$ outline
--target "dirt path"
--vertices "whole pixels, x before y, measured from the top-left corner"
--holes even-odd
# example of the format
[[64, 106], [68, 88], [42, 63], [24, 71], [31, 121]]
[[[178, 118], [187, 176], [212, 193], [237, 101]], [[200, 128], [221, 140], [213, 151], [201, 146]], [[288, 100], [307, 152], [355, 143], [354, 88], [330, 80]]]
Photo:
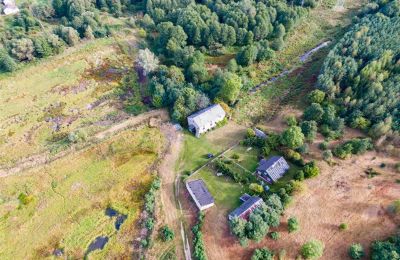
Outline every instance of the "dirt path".
[[161, 121], [167, 121], [169, 118], [168, 112], [165, 110], [153, 110], [148, 112], [147, 112], [134, 117], [132, 117], [102, 132], [100, 132], [95, 135], [95, 138], [100, 139], [102, 139], [115, 133], [123, 130], [127, 128], [133, 127], [142, 123], [146, 120], [156, 117], [160, 118]]
[[131, 117], [124, 121], [117, 124], [106, 130], [102, 132], [97, 133], [94, 137], [88, 140], [86, 145], [80, 147], [74, 146], [55, 155], [51, 155], [48, 151], [43, 153], [34, 155], [23, 159], [17, 162], [13, 167], [5, 168], [0, 168], [0, 178], [9, 176], [15, 174], [17, 174], [24, 170], [46, 164], [63, 157], [73, 152], [79, 151], [96, 142], [103, 140], [108, 137], [114, 134], [123, 130], [141, 125], [147, 123], [151, 124], [152, 119], [158, 122], [164, 122], [170, 119], [167, 110], [153, 110], [146, 113], [141, 114], [137, 116]]
[[[176, 255], [177, 259], [191, 259], [191, 254], [186, 233], [185, 232], [181, 218], [181, 209], [177, 194], [179, 191], [179, 177], [176, 173], [176, 163], [178, 160], [183, 144], [183, 134], [181, 131], [177, 131], [174, 126], [169, 123], [161, 125], [160, 129], [164, 134], [168, 141], [169, 145], [168, 151], [166, 153], [159, 166], [158, 171], [162, 181], [162, 186], [160, 190], [161, 206], [159, 220], [163, 221], [162, 225], [167, 225], [174, 230], [175, 234], [176, 234], [174, 242]], [[161, 247], [149, 252], [149, 259], [155, 258], [168, 248], [163, 248]]]

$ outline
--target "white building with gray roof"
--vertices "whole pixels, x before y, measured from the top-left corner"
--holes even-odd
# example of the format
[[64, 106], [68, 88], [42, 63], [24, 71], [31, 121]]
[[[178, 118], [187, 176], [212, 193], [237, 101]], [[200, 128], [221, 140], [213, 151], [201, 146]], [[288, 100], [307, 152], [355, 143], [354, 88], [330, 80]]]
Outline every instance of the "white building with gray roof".
[[223, 109], [219, 104], [215, 104], [197, 112], [191, 115], [187, 118], [188, 122], [189, 130], [194, 133], [196, 137], [200, 137], [200, 135], [215, 127], [216, 127], [217, 123], [225, 119], [226, 113]]
[[188, 191], [193, 199], [196, 205], [199, 209], [201, 211], [209, 208], [213, 206], [214, 204], [214, 199], [208, 190], [203, 180], [200, 179], [186, 182], [186, 187]]

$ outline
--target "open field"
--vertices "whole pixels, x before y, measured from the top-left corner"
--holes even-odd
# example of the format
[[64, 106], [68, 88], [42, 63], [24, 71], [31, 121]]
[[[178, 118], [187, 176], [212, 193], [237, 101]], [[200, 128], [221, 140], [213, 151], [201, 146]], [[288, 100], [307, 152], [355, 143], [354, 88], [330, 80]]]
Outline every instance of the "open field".
[[39, 153], [46, 152], [56, 153], [65, 148], [64, 140], [70, 133], [78, 133], [84, 136], [90, 136], [94, 133], [107, 128], [116, 121], [123, 119], [127, 116], [118, 110], [119, 103], [115, 99], [114, 91], [125, 72], [132, 67], [132, 57], [122, 52], [120, 46], [128, 46], [135, 39], [131, 31], [129, 35], [124, 35], [125, 39], [120, 45], [116, 43], [117, 38], [106, 38], [80, 44], [67, 50], [62, 54], [32, 63], [12, 74], [7, 74], [0, 76], [0, 119], [1, 123], [0, 146], [0, 168], [12, 166], [19, 160]]
[[[100, 259], [107, 257], [123, 257], [132, 254], [130, 245], [135, 237], [136, 228], [135, 222], [139, 216], [140, 210], [143, 203], [142, 198], [153, 178], [149, 168], [156, 160], [164, 145], [164, 139], [159, 130], [146, 128], [137, 132], [128, 130], [100, 144], [88, 148], [78, 153], [70, 155], [43, 167], [35, 168], [13, 176], [2, 178], [0, 184], [0, 242], [0, 259], [19, 259], [42, 258], [51, 254], [55, 248], [63, 249], [65, 255], [78, 258], [83, 257], [88, 246], [98, 235], [109, 236], [109, 241], [104, 250], [94, 252], [93, 257]], [[106, 207], [111, 207], [126, 215], [127, 219], [117, 233], [114, 227], [114, 219], [106, 216], [105, 211]], [[29, 198], [24, 200], [21, 194], [25, 194]]]

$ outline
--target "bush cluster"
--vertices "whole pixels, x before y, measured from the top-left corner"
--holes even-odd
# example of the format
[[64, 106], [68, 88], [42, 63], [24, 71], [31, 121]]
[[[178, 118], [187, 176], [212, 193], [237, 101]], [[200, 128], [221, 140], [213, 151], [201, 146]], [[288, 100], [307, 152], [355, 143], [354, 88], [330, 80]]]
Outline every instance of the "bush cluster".
[[145, 194], [144, 199], [144, 209], [146, 213], [146, 218], [142, 219], [142, 223], [143, 227], [147, 229], [147, 236], [146, 238], [141, 240], [141, 243], [143, 247], [147, 247], [151, 246], [151, 235], [153, 231], [155, 223], [155, 218], [154, 214], [155, 206], [155, 197], [158, 190], [160, 189], [161, 183], [160, 179], [157, 177], [152, 183], [148, 192]]
[[193, 256], [195, 260], [207, 260], [207, 256], [205, 251], [205, 247], [201, 230], [204, 223], [204, 218], [205, 216], [203, 212], [199, 212], [199, 213], [196, 225], [193, 226], [192, 231], [194, 235], [193, 244], [194, 248], [193, 252]]

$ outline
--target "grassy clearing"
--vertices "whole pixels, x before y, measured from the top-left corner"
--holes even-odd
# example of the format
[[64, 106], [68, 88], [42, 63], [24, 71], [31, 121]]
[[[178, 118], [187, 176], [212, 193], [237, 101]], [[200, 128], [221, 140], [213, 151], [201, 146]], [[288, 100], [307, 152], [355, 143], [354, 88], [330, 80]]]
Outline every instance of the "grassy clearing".
[[251, 172], [255, 171], [258, 165], [258, 161], [259, 149], [254, 147], [248, 147], [240, 145], [239, 145], [225, 154], [225, 157], [232, 159], [232, 156], [235, 154], [239, 156], [239, 159], [235, 160], [235, 161], [246, 169]]
[[[62, 248], [67, 256], [75, 258], [82, 258], [90, 242], [100, 235], [107, 235], [111, 238], [103, 251], [95, 251], [91, 256], [97, 259], [129, 257], [130, 253], [129, 249], [135, 233], [135, 222], [139, 216], [140, 208], [143, 203], [143, 196], [147, 190], [153, 178], [152, 174], [148, 172], [149, 166], [153, 164], [162, 148], [164, 141], [162, 134], [157, 129], [145, 129], [137, 132], [127, 131], [101, 144], [96, 145], [76, 154], [70, 155], [41, 168], [32, 169], [15, 176], [4, 177], [0, 183], [0, 253], [0, 259], [17, 259], [42, 258], [50, 255], [55, 248]], [[115, 220], [105, 216], [105, 209], [110, 206], [129, 216], [117, 233], [113, 225]], [[25, 205], [17, 199], [22, 192], [26, 194], [33, 200]]]
[[214, 171], [208, 167], [203, 169], [197, 174], [192, 179], [202, 179], [206, 183], [207, 187], [214, 198], [215, 202], [218, 207], [225, 208], [231, 210], [235, 208], [240, 205], [239, 197], [245, 192], [245, 188], [238, 184], [234, 182], [228, 177], [217, 177]]
[[[2, 131], [0, 135], [0, 166], [10, 166], [19, 159], [51, 149], [48, 142], [53, 136], [54, 127], [58, 124], [61, 133], [68, 134], [79, 129], [90, 135], [107, 127], [121, 115], [113, 104], [113, 91], [118, 85], [125, 71], [132, 67], [131, 56], [122, 53], [114, 38], [105, 38], [81, 44], [66, 50], [63, 54], [29, 64], [17, 72], [0, 76], [0, 119]], [[132, 40], [133, 35], [124, 35], [125, 40]]]

